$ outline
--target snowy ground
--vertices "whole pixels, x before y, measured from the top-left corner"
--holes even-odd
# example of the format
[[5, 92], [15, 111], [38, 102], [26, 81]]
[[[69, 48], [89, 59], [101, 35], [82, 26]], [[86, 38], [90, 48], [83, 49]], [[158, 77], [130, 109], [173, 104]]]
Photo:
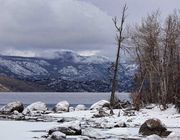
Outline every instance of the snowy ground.
[[[125, 116], [123, 115], [123, 111], [121, 109], [120, 112], [120, 117], [117, 117], [119, 110], [114, 110], [115, 114], [116, 115], [108, 117], [100, 118], [91, 118], [94, 113], [96, 113], [96, 111], [76, 111], [67, 113], [55, 114], [49, 114], [49, 116], [55, 117], [60, 119], [63, 118], [70, 119], [74, 118], [81, 121], [84, 120], [90, 120], [90, 121], [102, 124], [102, 126], [106, 127], [111, 125], [116, 122], [124, 122], [126, 123], [128, 127], [124, 128], [120, 128], [102, 129], [93, 128], [95, 131], [102, 135], [109, 135], [113, 136], [113, 135], [125, 138], [137, 138], [141, 139], [143, 137], [140, 137], [138, 133], [140, 125], [146, 120], [152, 118], [156, 118], [160, 119], [167, 127], [169, 131], [170, 130], [176, 133], [176, 134], [180, 134], [180, 113], [179, 115], [174, 107], [175, 106], [170, 105], [168, 109], [164, 111], [160, 111], [160, 110], [157, 106], [152, 109], [142, 109], [138, 112], [135, 112], [135, 116]], [[3, 140], [34, 140], [38, 137], [39, 138], [43, 135], [47, 134], [46, 130], [48, 130], [53, 127], [57, 127], [59, 123], [55, 122], [35, 122], [13, 121], [0, 121], [0, 139]]]
[[[124, 114], [122, 110], [114, 110], [115, 114], [115, 115], [110, 117], [106, 117], [106, 119], [111, 120], [118, 120], [127, 124], [131, 127], [137, 127], [139, 126], [148, 119], [153, 118], [157, 118], [161, 120], [167, 127], [172, 128], [179, 128], [180, 130], [180, 114], [178, 113], [177, 112], [173, 105], [169, 105], [169, 107], [167, 110], [163, 111], [160, 110], [158, 106], [156, 106], [152, 109], [142, 109], [139, 111], [135, 111], [135, 116], [124, 116]], [[58, 118], [80, 118], [78, 119], [85, 118], [91, 118], [96, 111], [92, 110], [92, 111], [87, 110], [89, 111], [78, 111], [65, 113], [57, 114], [49, 114], [49, 116], [52, 116]], [[120, 117], [117, 117], [119, 112], [120, 111]]]
[[[173, 105], [169, 105], [169, 107], [167, 110], [163, 111], [160, 110], [158, 106], [156, 106], [152, 109], [141, 109], [138, 113], [136, 110], [135, 115], [136, 116], [124, 116], [124, 112], [122, 110], [114, 110], [115, 114], [116, 115], [108, 117], [100, 118], [91, 118], [95, 112], [96, 111], [86, 111], [74, 112], [59, 114], [48, 114], [51, 116], [59, 118], [68, 118], [66, 117], [73, 118], [79, 118], [79, 120], [86, 119], [90, 121], [93, 121], [98, 124], [98, 123], [103, 127], [110, 127], [114, 125], [112, 124], [118, 122], [122, 123], [122, 122], [126, 123], [127, 127], [125, 128], [120, 128], [102, 129], [100, 130], [103, 136], [104, 135], [114, 135], [119, 136], [125, 138], [142, 138], [138, 133], [140, 127], [147, 119], [156, 118], [161, 120], [163, 124], [167, 127], [167, 129], [176, 133], [176, 134], [180, 134], [180, 115], [174, 107]], [[120, 111], [120, 117], [117, 117], [119, 112]]]
[[0, 121], [0, 139], [3, 140], [35, 140], [35, 137], [40, 137], [45, 134], [47, 134], [44, 132], [52, 127], [59, 125], [55, 122], [34, 122], [16, 121]]

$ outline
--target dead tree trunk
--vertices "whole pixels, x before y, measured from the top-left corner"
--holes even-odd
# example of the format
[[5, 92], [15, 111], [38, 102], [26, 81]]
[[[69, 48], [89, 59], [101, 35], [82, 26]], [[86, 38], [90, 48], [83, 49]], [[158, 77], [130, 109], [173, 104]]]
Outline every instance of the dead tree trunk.
[[120, 26], [118, 26], [117, 20], [116, 16], [113, 20], [115, 27], [117, 31], [117, 36], [116, 34], [117, 39], [116, 37], [118, 44], [118, 48], [116, 58], [115, 64], [113, 77], [112, 84], [112, 91], [110, 101], [111, 107], [113, 108], [115, 107], [117, 102], [116, 103], [117, 99], [115, 94], [117, 87], [118, 83], [117, 80], [118, 70], [120, 69], [118, 69], [120, 58], [120, 52], [122, 48], [122, 43], [124, 39], [123, 34], [124, 25], [125, 19], [125, 13], [127, 9], [127, 8], [126, 4], [123, 8], [123, 10], [121, 20]]

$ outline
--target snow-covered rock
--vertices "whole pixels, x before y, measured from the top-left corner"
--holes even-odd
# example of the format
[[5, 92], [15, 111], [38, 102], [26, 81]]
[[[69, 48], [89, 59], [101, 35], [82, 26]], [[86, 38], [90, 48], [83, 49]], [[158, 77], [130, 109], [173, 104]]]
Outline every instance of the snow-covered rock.
[[75, 107], [75, 111], [82, 111], [86, 110], [86, 106], [84, 105], [78, 105]]
[[98, 110], [98, 112], [93, 115], [93, 118], [99, 118], [104, 117], [111, 116], [109, 112], [108, 114], [107, 112], [102, 109], [104, 108], [102, 108]]
[[125, 127], [127, 126], [125, 122], [118, 117], [111, 116], [109, 117], [98, 118], [94, 118], [86, 119], [88, 120], [84, 121], [84, 125], [82, 122], [83, 125], [87, 127], [87, 126], [93, 128], [108, 129], [113, 128], [117, 127], [115, 128], [121, 127]]
[[149, 119], [145, 121], [141, 126], [139, 132], [141, 134], [147, 136], [155, 134], [159, 136], [167, 136], [171, 133], [169, 130], [168, 132], [164, 124], [162, 124], [162, 122], [158, 119]]
[[1, 108], [0, 111], [1, 114], [9, 114], [15, 111], [17, 111], [21, 113], [22, 112], [24, 108], [23, 103], [19, 102], [21, 101], [15, 101], [17, 102], [13, 102], [9, 103]]
[[56, 105], [53, 110], [54, 110], [54, 111], [59, 113], [60, 112], [68, 112], [69, 110], [69, 103], [66, 101], [62, 101], [57, 104]]
[[19, 115], [20, 113], [16, 110], [14, 110], [13, 113], [15, 115]]
[[80, 121], [72, 121], [70, 122], [66, 122], [62, 124], [57, 127], [53, 128], [48, 131], [48, 132], [50, 136], [53, 132], [58, 131], [59, 131], [67, 135], [81, 135], [81, 132]]
[[108, 107], [109, 109], [110, 105], [110, 102], [105, 100], [101, 100], [93, 104], [90, 108], [90, 110], [98, 110], [104, 107]]
[[41, 114], [45, 113], [48, 109], [45, 103], [41, 102], [36, 102], [34, 103], [33, 103], [25, 108], [23, 112], [24, 115], [29, 115], [33, 116], [34, 115]]
[[86, 128], [82, 130], [82, 134], [83, 136], [87, 136], [93, 139], [107, 139], [110, 137], [106, 135], [101, 131], [100, 131], [97, 129], [90, 128]]
[[71, 112], [75, 111], [74, 107], [69, 107], [69, 112]]
[[59, 131], [56, 131], [54, 132], [49, 136], [47, 140], [62, 140], [66, 138], [66, 134], [63, 133]]

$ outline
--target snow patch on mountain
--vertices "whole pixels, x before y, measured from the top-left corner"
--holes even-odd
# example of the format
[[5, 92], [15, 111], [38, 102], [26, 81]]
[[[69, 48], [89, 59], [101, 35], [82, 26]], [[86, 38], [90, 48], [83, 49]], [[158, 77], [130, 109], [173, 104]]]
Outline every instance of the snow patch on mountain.
[[17, 75], [28, 76], [30, 76], [34, 74], [29, 70], [26, 69], [18, 64], [18, 62], [14, 62], [10, 60], [5, 60], [1, 58], [0, 59], [0, 65], [4, 67], [8, 68], [8, 70], [9, 70], [13, 73]]
[[[24, 61], [12, 60], [8, 60], [1, 58], [0, 59], [0, 66], [7, 68], [8, 70], [17, 75], [24, 76], [31, 76], [40, 75], [44, 75], [48, 74], [48, 71], [39, 65], [33, 62]], [[41, 60], [40, 62], [43, 66], [45, 64], [43, 61], [43, 65]]]
[[60, 74], [69, 76], [73, 75], [76, 76], [74, 75], [78, 75], [78, 71], [75, 67], [71, 66], [66, 66], [68, 67], [65, 67], [57, 72]]

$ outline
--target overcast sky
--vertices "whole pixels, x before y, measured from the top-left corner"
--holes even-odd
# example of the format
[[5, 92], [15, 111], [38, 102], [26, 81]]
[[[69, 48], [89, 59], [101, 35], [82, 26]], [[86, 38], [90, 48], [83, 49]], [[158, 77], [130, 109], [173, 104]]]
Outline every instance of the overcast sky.
[[110, 0], [0, 0], [0, 53], [4, 55], [34, 56], [51, 56], [56, 51], [63, 49], [72, 50], [84, 55], [92, 55], [94, 54], [112, 57], [116, 50], [114, 37], [115, 37], [114, 29], [112, 21], [112, 17], [121, 15], [122, 6], [127, 2], [128, 8], [128, 17], [127, 23], [130, 24], [139, 23], [143, 17], [155, 10], [159, 9], [164, 17], [165, 16], [173, 12], [174, 9], [180, 8], [180, 0]]

